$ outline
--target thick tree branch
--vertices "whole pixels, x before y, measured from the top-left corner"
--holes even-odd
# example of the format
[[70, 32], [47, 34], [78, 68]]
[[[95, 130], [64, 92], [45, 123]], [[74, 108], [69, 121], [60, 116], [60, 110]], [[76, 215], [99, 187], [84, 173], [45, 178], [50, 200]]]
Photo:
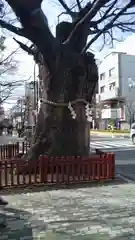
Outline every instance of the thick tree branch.
[[36, 1], [31, 0], [27, 1], [28, 0], [6, 0], [12, 8], [18, 18], [19, 18], [21, 23], [25, 30], [25, 36], [29, 39], [36, 45], [38, 49], [43, 55], [45, 61], [50, 71], [53, 72], [56, 55], [56, 49], [57, 47], [56, 40], [53, 36], [48, 26], [47, 19], [42, 10], [41, 9], [41, 4], [42, 0], [34, 0]]
[[19, 45], [21, 48], [29, 54], [34, 56], [35, 55], [34, 50], [29, 47], [21, 42], [17, 40], [14, 38], [13, 38]]
[[6, 29], [16, 34], [21, 36], [25, 36], [24, 30], [20, 28], [14, 26], [0, 19], [0, 25], [1, 27]]
[[36, 63], [38, 63], [42, 64], [43, 62], [41, 58], [39, 56], [39, 52], [37, 48], [28, 47], [28, 46], [19, 41], [14, 38], [13, 38], [19, 45], [21, 49], [22, 49], [28, 53], [28, 54], [33, 56]]

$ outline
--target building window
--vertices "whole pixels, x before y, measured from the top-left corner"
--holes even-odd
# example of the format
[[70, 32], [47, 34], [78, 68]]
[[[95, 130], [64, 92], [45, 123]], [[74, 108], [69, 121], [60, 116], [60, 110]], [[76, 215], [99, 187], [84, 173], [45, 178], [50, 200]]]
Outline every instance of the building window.
[[103, 73], [101, 73], [100, 76], [100, 80], [105, 80], [105, 72]]
[[110, 69], [109, 72], [109, 77], [113, 76], [115, 71], [115, 68], [114, 67]]
[[116, 84], [114, 83], [116, 82], [113, 82], [109, 84], [109, 89], [110, 91], [115, 89]]
[[105, 86], [101, 86], [103, 87], [100, 87], [100, 93], [103, 93], [105, 90]]

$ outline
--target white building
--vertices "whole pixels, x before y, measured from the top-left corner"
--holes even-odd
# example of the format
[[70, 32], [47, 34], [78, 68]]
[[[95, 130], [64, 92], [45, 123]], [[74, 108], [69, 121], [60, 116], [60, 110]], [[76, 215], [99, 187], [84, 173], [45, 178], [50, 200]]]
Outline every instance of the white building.
[[98, 91], [96, 102], [101, 104], [97, 104], [98, 111], [100, 116], [100, 121], [102, 128], [106, 128], [110, 120], [116, 121], [116, 126], [119, 121], [121, 123], [121, 127], [128, 128], [130, 124], [134, 121], [135, 105], [135, 55], [130, 55], [125, 53], [119, 52], [112, 52], [104, 57], [103, 61], [99, 65], [99, 72]]

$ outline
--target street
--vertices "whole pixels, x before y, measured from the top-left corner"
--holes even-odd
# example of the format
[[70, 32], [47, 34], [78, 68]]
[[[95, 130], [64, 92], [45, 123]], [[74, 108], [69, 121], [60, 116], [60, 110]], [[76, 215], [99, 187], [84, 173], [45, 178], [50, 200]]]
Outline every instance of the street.
[[9, 136], [3, 135], [5, 136], [0, 136], [0, 145], [9, 144], [18, 142], [22, 142], [23, 140], [23, 138], [18, 138], [17, 136], [13, 136], [7, 135]]
[[135, 145], [133, 145], [131, 139], [127, 138], [121, 138], [117, 137], [113, 138], [110, 136], [99, 136], [91, 135], [90, 147], [92, 151], [93, 150], [96, 148], [102, 150], [106, 152], [113, 152], [115, 153], [116, 161], [116, 171], [119, 173], [123, 173], [128, 177], [133, 178], [131, 179], [135, 180]]

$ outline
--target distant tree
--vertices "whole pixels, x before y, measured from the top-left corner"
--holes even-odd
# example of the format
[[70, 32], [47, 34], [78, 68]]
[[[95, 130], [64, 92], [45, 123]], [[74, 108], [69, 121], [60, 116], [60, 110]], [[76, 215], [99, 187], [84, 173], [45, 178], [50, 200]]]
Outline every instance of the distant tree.
[[20, 97], [22, 98], [18, 98], [16, 102], [12, 107], [10, 110], [10, 115], [9, 113], [10, 119], [11, 119], [13, 124], [19, 135], [20, 136], [24, 133], [24, 129], [25, 117], [25, 102], [24, 97]]
[[131, 129], [131, 126], [134, 121], [135, 121], [134, 116], [135, 118], [135, 101], [133, 100], [129, 100], [127, 97], [125, 104], [125, 111], [128, 123], [129, 123]]

